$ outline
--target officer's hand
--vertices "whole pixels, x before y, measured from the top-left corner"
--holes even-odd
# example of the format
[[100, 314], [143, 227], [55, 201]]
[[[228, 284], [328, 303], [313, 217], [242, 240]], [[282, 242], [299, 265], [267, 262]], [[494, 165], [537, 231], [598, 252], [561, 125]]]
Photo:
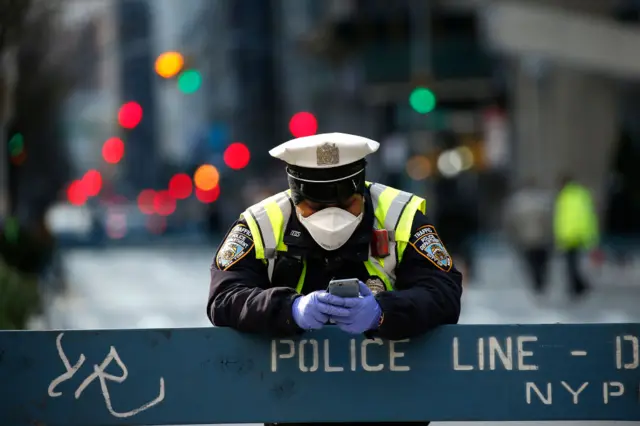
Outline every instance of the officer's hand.
[[372, 329], [376, 328], [382, 314], [380, 306], [369, 288], [361, 281], [359, 282], [360, 290], [360, 298], [343, 298], [332, 295], [326, 293], [320, 296], [321, 300], [331, 305], [338, 307], [342, 307], [348, 309], [348, 315], [332, 316], [331, 318], [340, 329], [351, 334], [360, 334]]
[[339, 318], [349, 315], [349, 310], [343, 307], [331, 305], [322, 300], [323, 295], [328, 294], [323, 290], [310, 293], [310, 294], [296, 298], [293, 303], [292, 310], [293, 317], [295, 321], [300, 328], [308, 330], [313, 329], [320, 329], [328, 322], [329, 318]]

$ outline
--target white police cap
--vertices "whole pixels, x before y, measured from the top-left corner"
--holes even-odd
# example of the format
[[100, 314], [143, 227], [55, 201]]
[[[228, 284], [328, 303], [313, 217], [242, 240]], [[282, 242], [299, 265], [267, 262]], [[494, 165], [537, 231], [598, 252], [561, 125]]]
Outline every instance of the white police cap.
[[281, 160], [292, 166], [313, 169], [322, 169], [335, 168], [354, 163], [379, 149], [379, 142], [360, 136], [344, 133], [325, 133], [292, 139], [270, 150], [270, 155]]

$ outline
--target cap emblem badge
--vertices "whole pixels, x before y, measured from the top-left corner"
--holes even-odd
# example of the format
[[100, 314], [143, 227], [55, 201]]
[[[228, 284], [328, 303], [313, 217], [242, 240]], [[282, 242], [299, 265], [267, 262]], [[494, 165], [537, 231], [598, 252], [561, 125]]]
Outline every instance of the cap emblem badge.
[[317, 166], [330, 165], [335, 165], [339, 164], [339, 149], [335, 143], [326, 142], [322, 145], [317, 147], [316, 153], [317, 157]]

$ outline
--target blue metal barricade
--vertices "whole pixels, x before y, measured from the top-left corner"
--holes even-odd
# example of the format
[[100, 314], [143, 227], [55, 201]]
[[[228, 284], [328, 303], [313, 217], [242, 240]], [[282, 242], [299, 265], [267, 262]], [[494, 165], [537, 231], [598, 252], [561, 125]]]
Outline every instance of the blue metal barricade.
[[424, 337], [409, 341], [383, 341], [350, 336], [332, 328], [307, 333], [296, 339], [271, 339], [241, 334], [229, 329], [213, 328], [145, 330], [55, 331], [0, 332], [0, 425], [154, 425], [270, 422], [473, 421], [558, 420], [640, 420], [640, 367], [639, 350], [640, 324], [585, 324], [581, 325], [463, 325], [442, 327]]

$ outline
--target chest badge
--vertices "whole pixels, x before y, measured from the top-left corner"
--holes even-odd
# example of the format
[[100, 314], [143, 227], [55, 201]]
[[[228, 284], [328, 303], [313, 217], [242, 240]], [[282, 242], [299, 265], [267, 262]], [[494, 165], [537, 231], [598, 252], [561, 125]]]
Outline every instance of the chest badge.
[[379, 277], [371, 277], [367, 279], [365, 283], [367, 286], [372, 292], [375, 296], [378, 293], [386, 290], [384, 283]]

